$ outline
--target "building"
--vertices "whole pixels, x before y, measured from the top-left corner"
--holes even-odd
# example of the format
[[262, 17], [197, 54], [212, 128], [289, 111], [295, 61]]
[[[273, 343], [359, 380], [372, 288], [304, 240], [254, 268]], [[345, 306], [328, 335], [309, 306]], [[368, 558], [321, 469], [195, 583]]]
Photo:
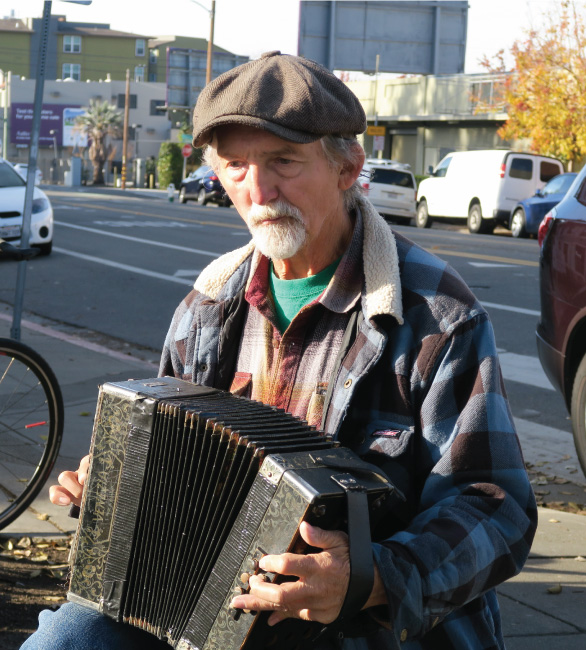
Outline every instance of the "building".
[[[126, 81], [77, 81], [69, 80], [49, 80], [45, 82], [43, 107], [40, 132], [38, 164], [44, 179], [62, 182], [72, 155], [80, 155], [87, 161], [85, 165], [89, 170], [88, 142], [75, 127], [75, 117], [89, 106], [90, 100], [105, 101], [115, 105], [124, 114]], [[171, 140], [171, 123], [166, 112], [159, 107], [164, 106], [166, 88], [163, 83], [130, 82], [128, 161], [157, 157], [161, 143]], [[34, 101], [35, 81], [11, 75], [0, 79], [0, 114], [7, 117], [5, 130], [8, 144], [4, 157], [13, 162], [28, 162], [30, 135], [30, 127]], [[111, 161], [120, 163], [122, 155], [122, 139], [112, 140], [113, 150]], [[53, 162], [56, 158], [58, 162], [58, 179], [54, 177]]]
[[[132, 78], [138, 81], [146, 80], [149, 57], [147, 36], [112, 30], [108, 24], [67, 22], [65, 16], [51, 14], [49, 24], [45, 79], [66, 79], [98, 81], [102, 79], [125, 80], [126, 69], [130, 69]], [[0, 53], [0, 69], [11, 72], [17, 76], [36, 79], [42, 18], [29, 18], [23, 19], [9, 18], [0, 20], [0, 35], [2, 42]]]
[[[378, 126], [381, 133], [377, 138], [367, 132], [363, 137], [363, 144], [367, 154], [409, 163], [416, 174], [425, 174], [450, 151], [481, 149], [510, 148], [511, 144], [503, 140], [497, 135], [497, 131], [507, 118], [505, 105], [498, 102], [499, 90], [505, 79], [504, 75], [459, 74], [449, 75], [406, 76], [362, 81], [350, 81], [346, 83], [358, 97], [366, 113], [369, 127]], [[525, 143], [515, 143], [516, 148], [524, 148]]]

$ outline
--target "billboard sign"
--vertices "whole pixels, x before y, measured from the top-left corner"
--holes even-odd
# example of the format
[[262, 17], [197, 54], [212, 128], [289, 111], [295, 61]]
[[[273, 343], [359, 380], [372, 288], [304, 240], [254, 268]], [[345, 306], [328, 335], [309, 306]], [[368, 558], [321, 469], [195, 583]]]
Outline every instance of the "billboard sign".
[[[83, 147], [87, 146], [87, 136], [75, 128], [75, 118], [79, 115], [84, 114], [86, 110], [78, 106], [68, 106], [56, 104], [44, 104], [42, 108], [39, 139], [39, 147], [52, 147], [54, 143], [54, 137], [57, 137], [57, 146], [71, 147], [76, 146]], [[11, 142], [17, 146], [26, 146], [30, 145], [34, 107], [33, 103], [13, 103], [11, 107]], [[53, 130], [54, 134], [49, 133]]]
[[300, 18], [298, 54], [318, 62], [331, 70], [375, 72], [377, 55], [379, 55], [378, 72], [414, 74], [455, 74], [464, 72], [467, 29], [468, 1], [406, 1], [302, 0], [300, 4]]

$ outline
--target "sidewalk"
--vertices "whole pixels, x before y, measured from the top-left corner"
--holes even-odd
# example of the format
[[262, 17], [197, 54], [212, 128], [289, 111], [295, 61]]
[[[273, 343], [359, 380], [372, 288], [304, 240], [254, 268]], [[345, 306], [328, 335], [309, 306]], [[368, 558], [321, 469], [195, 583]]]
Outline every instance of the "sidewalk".
[[[540, 509], [538, 531], [530, 557], [522, 573], [498, 588], [508, 650], [583, 650], [586, 646], [586, 517], [548, 509]], [[22, 324], [22, 341], [39, 351], [51, 365], [60, 381], [65, 403], [65, 432], [60, 456], [53, 473], [53, 483], [62, 470], [76, 468], [80, 458], [88, 452], [99, 385], [104, 382], [157, 376], [157, 354], [142, 350], [115, 351], [107, 342], [93, 343], [88, 338], [63, 332], [45, 323], [31, 322], [24, 317]], [[62, 536], [74, 532], [76, 522], [67, 516], [67, 509], [54, 506], [48, 501], [48, 493], [45, 489], [31, 509], [0, 534], [15, 537], [26, 535], [45, 537]], [[0, 336], [9, 336], [11, 321], [9, 313], [0, 307]], [[39, 520], [38, 514], [49, 514], [49, 520]]]

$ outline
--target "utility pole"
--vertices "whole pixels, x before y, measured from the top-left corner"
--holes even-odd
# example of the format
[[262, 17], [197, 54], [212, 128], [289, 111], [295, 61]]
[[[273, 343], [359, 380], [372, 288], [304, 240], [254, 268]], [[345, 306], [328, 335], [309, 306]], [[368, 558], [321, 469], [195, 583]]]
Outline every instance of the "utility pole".
[[4, 90], [3, 113], [3, 128], [2, 151], [2, 157], [8, 161], [8, 107], [10, 102], [9, 100], [9, 96], [11, 84], [11, 78], [12, 74], [10, 70], [4, 73]]
[[126, 190], [126, 173], [127, 157], [129, 112], [130, 94], [130, 70], [126, 69], [126, 80], [125, 103], [124, 115], [123, 136], [122, 168], [121, 173], [121, 188]]
[[[46, 55], [49, 32], [49, 24], [52, 4], [51, 0], [46, 0], [44, 4], [40, 40], [34, 98], [34, 108], [30, 139], [28, 165], [23, 214], [23, 222], [20, 243], [22, 249], [28, 248], [30, 235], [32, 207], [39, 143], [40, 127], [46, 63]], [[12, 326], [10, 334], [12, 339], [20, 340], [20, 329], [27, 267], [27, 263], [25, 259], [18, 264]]]
[[212, 0], [210, 15], [210, 33], [208, 42], [207, 59], [206, 80], [206, 84], [209, 84], [212, 78], [212, 64], [214, 32], [215, 12], [215, 0]]

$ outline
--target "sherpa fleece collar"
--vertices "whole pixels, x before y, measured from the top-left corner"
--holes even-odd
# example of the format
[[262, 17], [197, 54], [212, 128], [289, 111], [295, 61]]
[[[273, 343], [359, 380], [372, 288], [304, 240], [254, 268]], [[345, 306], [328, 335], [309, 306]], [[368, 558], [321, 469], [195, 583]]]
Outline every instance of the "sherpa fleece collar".
[[[397, 251], [394, 235], [384, 219], [378, 213], [366, 197], [360, 197], [358, 205], [363, 218], [364, 239], [363, 252], [363, 261], [365, 280], [365, 289], [363, 295], [363, 310], [366, 319], [379, 315], [391, 315], [401, 324], [403, 324], [400, 276]], [[245, 246], [226, 254], [215, 260], [202, 271], [195, 283], [194, 288], [201, 293], [215, 300], [230, 277], [255, 250], [252, 240]]]

